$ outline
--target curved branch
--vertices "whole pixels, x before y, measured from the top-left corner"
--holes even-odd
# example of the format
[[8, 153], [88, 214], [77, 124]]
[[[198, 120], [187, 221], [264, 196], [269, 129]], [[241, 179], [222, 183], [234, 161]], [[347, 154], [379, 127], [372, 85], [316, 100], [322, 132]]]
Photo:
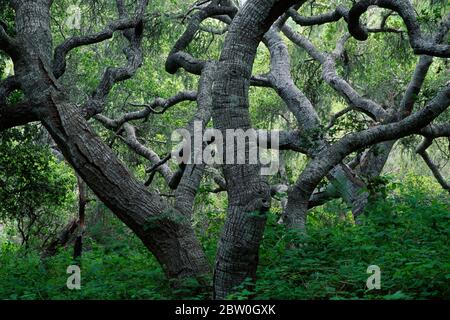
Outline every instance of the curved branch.
[[[426, 54], [432, 56], [447, 58], [450, 57], [450, 46], [436, 43], [427, 39], [422, 33], [412, 4], [407, 0], [362, 0], [358, 2], [350, 9], [348, 19], [348, 25], [349, 31], [354, 38], [361, 41], [367, 40], [368, 36], [368, 29], [362, 25], [359, 18], [368, 10], [370, 6], [376, 6], [392, 10], [398, 13], [405, 23], [408, 33], [410, 44], [413, 49], [415, 54]], [[450, 23], [447, 18], [446, 24]]]
[[206, 63], [206, 61], [196, 59], [188, 53], [184, 52], [177, 52], [170, 54], [166, 62], [166, 70], [168, 73], [173, 74], [180, 68], [182, 68], [188, 72], [195, 75], [200, 75]]
[[1, 24], [0, 25], [0, 50], [1, 50], [8, 54], [11, 58], [16, 59], [20, 54], [20, 48], [18, 42], [13, 38], [9, 36]]
[[[136, 10], [137, 19], [135, 20], [139, 21], [133, 28], [125, 29], [123, 32], [123, 36], [129, 41], [129, 46], [123, 50], [127, 60], [127, 64], [123, 67], [111, 68], [107, 68], [98, 86], [94, 92], [91, 99], [82, 106], [82, 111], [85, 118], [89, 118], [101, 112], [106, 98], [115, 84], [131, 78], [141, 66], [143, 62], [142, 42], [143, 36], [144, 24], [143, 15], [148, 2], [148, 0], [141, 0]], [[124, 6], [122, 0], [118, 0], [117, 3], [119, 13], [121, 19], [127, 19], [128, 15]]]
[[194, 37], [201, 27], [201, 23], [208, 18], [214, 16], [227, 15], [234, 16], [238, 10], [234, 7], [220, 6], [214, 4], [214, 2], [204, 8], [202, 8], [190, 18], [188, 26], [183, 34], [174, 45], [166, 61], [165, 68], [168, 73], [173, 74], [177, 72], [179, 68], [183, 68], [187, 71], [199, 75], [205, 63], [205, 61], [198, 60], [193, 57], [184, 51], [192, 41]]
[[377, 103], [371, 100], [364, 98], [346, 81], [338, 75], [335, 64], [336, 63], [336, 59], [344, 49], [344, 44], [348, 37], [346, 35], [339, 41], [333, 54], [326, 54], [319, 51], [316, 48], [310, 41], [310, 40], [296, 32], [291, 28], [285, 25], [282, 30], [285, 35], [293, 42], [305, 50], [309, 55], [323, 66], [323, 71], [322, 76], [325, 81], [352, 106], [378, 121], [382, 119], [386, 116], [386, 111]]
[[111, 23], [98, 33], [84, 36], [80, 36], [72, 37], [64, 41], [64, 42], [57, 46], [54, 52], [53, 71], [56, 78], [61, 77], [64, 73], [66, 69], [66, 57], [69, 52], [74, 49], [82, 46], [89, 45], [101, 42], [111, 38], [116, 31], [122, 31], [131, 28], [135, 27], [141, 21], [138, 19], [126, 19], [128, 18], [115, 21]]
[[311, 132], [320, 127], [320, 120], [318, 115], [312, 104], [302, 91], [297, 87], [292, 78], [291, 73], [291, 67], [289, 51], [287, 46], [279, 33], [278, 27], [274, 26], [264, 35], [264, 41], [270, 52], [270, 60], [271, 69], [268, 78], [272, 86], [285, 103], [296, 119], [298, 124], [298, 128], [305, 133]]
[[[124, 141], [128, 146], [138, 154], [149, 160], [153, 164], [159, 164], [161, 161], [160, 157], [152, 150], [139, 142], [137, 138], [136, 133], [135, 127], [127, 123], [125, 123], [123, 127], [126, 134]], [[162, 164], [157, 167], [156, 171], [158, 171], [164, 178], [167, 183], [171, 181], [173, 174], [171, 170], [167, 164]]]
[[308, 207], [309, 198], [316, 187], [325, 176], [349, 154], [363, 148], [377, 143], [401, 138], [418, 132], [437, 117], [449, 107], [450, 103], [450, 83], [423, 109], [413, 114], [398, 122], [374, 127], [360, 132], [347, 135], [331, 146], [319, 153], [318, 157], [309, 163], [298, 179], [295, 186], [289, 192], [289, 199], [287, 211], [289, 214], [289, 222], [291, 228], [302, 230], [304, 227], [305, 217]]
[[[149, 160], [152, 165], [158, 164], [162, 161], [157, 154], [152, 150], [139, 142], [136, 133], [135, 127], [130, 124], [125, 122], [119, 125], [116, 124], [117, 121], [102, 115], [98, 115], [94, 117], [98, 121], [106, 128], [115, 132], [116, 132], [123, 128], [123, 132], [127, 135], [122, 139], [125, 144], [132, 150], [137, 154]], [[168, 165], [160, 165], [154, 170], [161, 173], [168, 184], [173, 176], [173, 174]]]
[[297, 11], [293, 9], [288, 9], [288, 13], [293, 20], [300, 26], [308, 26], [319, 25], [332, 22], [336, 22], [343, 18], [346, 20], [348, 19], [348, 14], [349, 10], [339, 5], [335, 10], [321, 15], [305, 17], [300, 15]]
[[[109, 119], [101, 114], [95, 116], [95, 119], [99, 121], [107, 127], [107, 128], [117, 130], [125, 123], [130, 121], [144, 119], [148, 118], [150, 114], [161, 114], [168, 110], [170, 107], [174, 106], [179, 103], [186, 101], [197, 101], [197, 93], [193, 91], [183, 91], [172, 97], [167, 99], [157, 98], [152, 102], [148, 104], [140, 105], [134, 104], [132, 105], [144, 107], [146, 108], [138, 111], [127, 113], [123, 115], [118, 119], [114, 120]], [[162, 110], [158, 111], [157, 108], [162, 108]]]
[[450, 183], [448, 183], [442, 175], [439, 169], [432, 160], [426, 150], [432, 145], [432, 140], [427, 138], [425, 138], [421, 144], [420, 144], [416, 150], [416, 154], [417, 152], [423, 159], [432, 172], [434, 176], [443, 189], [448, 191], [450, 194]]
[[[182, 92], [168, 99], [155, 99], [152, 103], [145, 105], [145, 109], [138, 111], [125, 114], [116, 120], [111, 119], [103, 115], [99, 114], [93, 117], [98, 121], [106, 128], [115, 132], [119, 132], [122, 128], [126, 135], [126, 136], [123, 140], [128, 147], [151, 162], [155, 168], [152, 173], [151, 178], [146, 185], [150, 184], [155, 172], [160, 172], [169, 186], [172, 185], [174, 174], [166, 163], [168, 159], [166, 161], [162, 162], [158, 155], [152, 150], [139, 142], [136, 136], [136, 132], [135, 127], [128, 123], [130, 121], [149, 118], [148, 117], [151, 113], [162, 114], [171, 107], [183, 101], [195, 101], [197, 98], [197, 93], [192, 91], [185, 91], [187, 92]], [[157, 111], [156, 108], [162, 108], [162, 111]]]
[[[433, 57], [431, 56], [422, 55], [419, 60], [416, 66], [414, 73], [403, 98], [400, 105], [400, 112], [405, 116], [409, 115], [412, 111], [416, 100], [420, 92], [428, 72], [433, 61]], [[438, 43], [442, 42], [444, 38], [450, 27], [449, 23], [450, 19], [447, 19], [447, 22], [442, 24], [435, 36], [435, 42]]]

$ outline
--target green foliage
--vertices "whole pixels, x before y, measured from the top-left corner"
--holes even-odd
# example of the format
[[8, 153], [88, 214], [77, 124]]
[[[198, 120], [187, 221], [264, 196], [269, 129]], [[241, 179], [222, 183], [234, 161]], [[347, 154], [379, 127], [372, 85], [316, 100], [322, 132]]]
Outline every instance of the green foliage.
[[3, 244], [0, 254], [0, 259], [2, 267], [0, 271], [0, 299], [106, 299], [163, 299], [169, 297], [170, 291], [158, 264], [144, 248], [132, 250], [128, 247], [124, 247], [120, 250], [106, 252], [103, 248], [95, 247], [83, 254], [81, 272], [82, 290], [69, 290], [66, 286], [67, 277], [69, 276], [66, 272], [68, 266], [73, 264], [70, 250], [63, 252], [54, 257], [42, 262], [37, 254], [26, 254], [12, 246]]
[[[360, 225], [353, 225], [347, 208], [337, 200], [311, 212], [308, 223], [308, 235], [301, 237], [287, 233], [284, 226], [277, 224], [278, 215], [276, 207], [269, 215], [269, 220], [260, 252], [261, 256], [256, 288], [248, 278], [228, 299], [449, 299], [450, 295], [448, 286], [450, 253], [448, 247], [448, 233], [450, 229], [450, 199], [435, 191], [437, 186], [431, 179], [410, 175], [400, 183], [387, 182], [387, 198], [372, 205]], [[106, 240], [88, 240], [82, 260], [82, 290], [69, 291], [65, 286], [67, 278], [66, 268], [73, 263], [70, 250], [63, 250], [57, 256], [42, 262], [36, 253], [26, 254], [14, 245], [3, 243], [0, 253], [0, 299], [172, 299], [181, 297], [191, 299], [206, 299], [205, 294], [198, 294], [199, 283], [193, 281], [176, 290], [171, 290], [158, 263], [122, 223], [114, 223], [116, 231]], [[215, 247], [224, 216], [212, 212], [209, 217], [210, 224], [202, 240], [210, 259], [214, 261]], [[381, 269], [381, 290], [368, 291], [366, 281], [369, 276], [366, 272], [368, 265], [378, 265]], [[293, 239], [299, 244], [295, 249], [286, 247]]]
[[[331, 204], [316, 210], [309, 217], [307, 237], [297, 240], [301, 244], [295, 249], [285, 249], [288, 242], [293, 239], [288, 235], [284, 234], [282, 228], [276, 224], [276, 217], [271, 218], [262, 248], [262, 256], [255, 298], [266, 299], [273, 298], [284, 299], [450, 299], [448, 284], [450, 265], [450, 252], [448, 246], [448, 234], [450, 230], [450, 199], [446, 196], [429, 192], [437, 186], [428, 178], [410, 176], [400, 184], [395, 184], [387, 198], [371, 205], [361, 225], [355, 226], [349, 219], [344, 206]], [[366, 281], [369, 276], [366, 272], [368, 265], [378, 265], [381, 269], [381, 290], [366, 290]]]
[[29, 245], [28, 240], [33, 236], [40, 236], [45, 239], [48, 234], [52, 234], [60, 225], [64, 223], [71, 206], [74, 202], [73, 188], [75, 183], [73, 174], [65, 165], [57, 162], [48, 147], [35, 141], [39, 132], [38, 126], [30, 125], [25, 127], [0, 133], [0, 204], [0, 222], [16, 225], [21, 237], [23, 244]]
[[[248, 278], [229, 299], [403, 299], [450, 298], [448, 283], [450, 273], [448, 241], [450, 201], [430, 179], [410, 176], [398, 181], [406, 169], [422, 175], [429, 170], [399, 159], [399, 151], [394, 149], [390, 159], [399, 175], [374, 179], [367, 186], [374, 201], [361, 225], [354, 226], [348, 207], [338, 200], [311, 211], [308, 223], [308, 235], [302, 238], [286, 232], [285, 227], [277, 224], [280, 208], [273, 206], [261, 249], [261, 260], [256, 288]], [[75, 179], [68, 166], [55, 160], [49, 149], [39, 142], [40, 131], [33, 125], [0, 133], [0, 224], [6, 224], [8, 234], [0, 234], [0, 299], [170, 299], [176, 297], [204, 299], [206, 295], [198, 293], [199, 282], [189, 280], [179, 289], [171, 290], [158, 263], [134, 235], [96, 199], [88, 204], [88, 228], [82, 261], [82, 291], [71, 291], [66, 288], [66, 267], [72, 263], [70, 246], [46, 261], [40, 261], [40, 251], [19, 249], [17, 232], [26, 231], [32, 243], [40, 246], [57, 233], [57, 229], [75, 213]], [[175, 75], [168, 75], [164, 69], [164, 63], [176, 40], [181, 36], [189, 19], [182, 16], [193, 1], [154, 0], [147, 10], [143, 44], [144, 63], [133, 78], [115, 85], [107, 100], [104, 113], [111, 118], [119, 118], [123, 113], [139, 110], [129, 102], [146, 104], [158, 97], [167, 98], [183, 90], [196, 90], [199, 79], [181, 70]], [[344, 55], [337, 62], [337, 72], [364, 97], [369, 97], [383, 106], [398, 106], [418, 60], [412, 51], [406, 35], [377, 33], [364, 42], [349, 39]], [[94, 92], [106, 67], [125, 65], [124, 47], [127, 43], [120, 32], [116, 32], [111, 40], [73, 50], [68, 57], [67, 71], [61, 79], [72, 101], [80, 105]], [[287, 42], [291, 54], [292, 76], [299, 88], [312, 101], [325, 127], [331, 115], [345, 108], [347, 103], [321, 79], [322, 67], [301, 49]], [[210, 194], [217, 187], [211, 177], [205, 177], [197, 196], [193, 224], [212, 266], [226, 213], [227, 201], [225, 194]], [[52, 5], [52, 31], [55, 46], [71, 36], [96, 33], [118, 17], [114, 1], [77, 1], [82, 13], [81, 30], [73, 30], [66, 25], [67, 9], [75, 1], [59, 0]], [[133, 121], [139, 140], [161, 156], [171, 151], [170, 135], [175, 130], [186, 126], [196, 110], [196, 103], [185, 101], [161, 115], [152, 115], [145, 121]], [[295, 130], [299, 126], [275, 91], [251, 87], [249, 94], [251, 120], [255, 128]], [[91, 121], [92, 125], [100, 137], [109, 143], [117, 155], [142, 182], [147, 179], [148, 161], [129, 150], [114, 133]], [[313, 42], [322, 52], [330, 52], [348, 29], [344, 21], [307, 28], [298, 27], [289, 20], [289, 24]], [[422, 108], [449, 79], [448, 60], [435, 59], [421, 92], [416, 98], [416, 108]], [[437, 22], [448, 12], [448, 0], [419, 1], [413, 0], [424, 32], [435, 31]], [[186, 51], [200, 59], [218, 59], [225, 35], [212, 35], [201, 30]], [[349, 133], [369, 128], [373, 121], [359, 113], [349, 112], [338, 120], [327, 135], [331, 142]], [[354, 0], [315, 0], [302, 7], [300, 13], [305, 16], [325, 13], [340, 5], [350, 7]], [[306, 157], [293, 152], [285, 152], [287, 179], [293, 182], [307, 163]], [[366, 291], [366, 268], [374, 263], [382, 269], [382, 290]], [[6, 0], [0, 0], [0, 20], [9, 34], [14, 35], [14, 13]], [[267, 47], [260, 45], [252, 74], [264, 74], [269, 71], [270, 59]], [[384, 10], [371, 10], [361, 18], [371, 27], [378, 27]], [[0, 80], [10, 75], [12, 65], [9, 59], [0, 53]], [[406, 32], [404, 22], [396, 15], [391, 15], [385, 26]], [[163, 194], [171, 192], [158, 174], [152, 186]], [[403, 150], [414, 150], [418, 142], [417, 138], [402, 139]], [[8, 103], [14, 104], [24, 99], [20, 90], [8, 96]], [[210, 19], [203, 24], [220, 30], [224, 24]], [[450, 115], [448, 111], [439, 117], [439, 122], [448, 122]], [[174, 219], [180, 218], [169, 212], [159, 218]], [[286, 248], [293, 239], [300, 245], [296, 248]], [[125, 4], [131, 9], [135, 1], [126, 0]], [[278, 177], [271, 177], [271, 183], [279, 183]], [[96, 221], [99, 212], [104, 212], [100, 222]], [[323, 132], [311, 132], [312, 139]], [[145, 227], [152, 228], [152, 220]]]

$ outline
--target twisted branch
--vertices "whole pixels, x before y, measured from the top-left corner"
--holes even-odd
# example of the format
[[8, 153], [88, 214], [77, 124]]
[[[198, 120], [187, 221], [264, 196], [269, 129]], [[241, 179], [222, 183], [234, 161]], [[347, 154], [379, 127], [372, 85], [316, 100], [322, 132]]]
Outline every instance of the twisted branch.
[[[422, 34], [414, 9], [410, 1], [406, 0], [362, 0], [358, 2], [350, 9], [348, 17], [348, 26], [350, 34], [357, 40], [364, 41], [368, 39], [368, 29], [360, 23], [360, 17], [368, 10], [370, 6], [376, 6], [392, 10], [398, 13], [405, 23], [408, 33], [410, 44], [413, 49], [415, 54], [424, 54], [432, 56], [447, 58], [450, 57], [450, 46], [431, 41]], [[450, 23], [448, 19], [444, 23], [448, 25]]]

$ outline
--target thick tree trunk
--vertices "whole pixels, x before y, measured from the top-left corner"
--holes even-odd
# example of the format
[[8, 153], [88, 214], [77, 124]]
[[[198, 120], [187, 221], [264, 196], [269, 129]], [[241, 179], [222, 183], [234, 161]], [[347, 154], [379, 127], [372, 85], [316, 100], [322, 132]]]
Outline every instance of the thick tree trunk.
[[27, 99], [37, 106], [32, 110], [48, 131], [58, 146], [65, 158], [89, 187], [109, 209], [134, 231], [144, 244], [155, 256], [162, 266], [169, 279], [173, 279], [175, 284], [180, 284], [184, 279], [195, 278], [203, 283], [210, 270], [209, 266], [200, 244], [188, 219], [172, 207], [158, 195], [149, 191], [125, 168], [112, 151], [92, 130], [78, 108], [70, 102], [63, 89], [54, 76], [51, 67], [51, 58], [52, 42], [50, 28], [49, 0], [30, 1], [26, 0], [15, 0], [17, 38], [21, 48], [20, 57], [14, 57], [15, 74]]
[[209, 267], [201, 247], [190, 224], [190, 220], [171, 207], [161, 197], [146, 190], [145, 186], [136, 180], [131, 174], [119, 161], [110, 148], [101, 141], [92, 131], [75, 106], [67, 103], [63, 95], [52, 95], [52, 101], [48, 104], [49, 110], [41, 120], [66, 158], [77, 172], [103, 203], [123, 221], [126, 225], [130, 227], [155, 256], [161, 264], [170, 279], [183, 279], [191, 277], [206, 276], [209, 272]]
[[[224, 173], [228, 188], [229, 201], [227, 218], [219, 243], [214, 276], [214, 298], [223, 299], [246, 279], [255, 280], [258, 261], [258, 252], [266, 221], [266, 212], [270, 206], [270, 189], [268, 184], [261, 179], [259, 165], [224, 165]], [[241, 129], [245, 130], [251, 128], [248, 107], [248, 92], [253, 64], [257, 48], [264, 34], [279, 15], [291, 5], [293, 1], [285, 1], [281, 2], [264, 0], [247, 2], [234, 19], [227, 36], [218, 66], [216, 78], [213, 89], [213, 118], [215, 127], [220, 130], [233, 129]]]

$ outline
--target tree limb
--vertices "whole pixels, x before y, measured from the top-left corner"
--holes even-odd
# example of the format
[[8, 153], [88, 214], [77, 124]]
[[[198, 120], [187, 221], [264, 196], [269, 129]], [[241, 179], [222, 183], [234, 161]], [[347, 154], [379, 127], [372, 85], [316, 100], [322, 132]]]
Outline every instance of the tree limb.
[[111, 38], [116, 31], [122, 31], [131, 28], [135, 27], [140, 21], [139, 19], [130, 19], [126, 18], [124, 19], [120, 19], [111, 23], [98, 33], [89, 35], [72, 37], [64, 41], [64, 42], [57, 46], [54, 52], [53, 67], [53, 71], [56, 78], [61, 77], [64, 73], [66, 69], [66, 57], [69, 52], [74, 49], [82, 46], [89, 45], [101, 42]]
[[336, 22], [343, 18], [346, 20], [348, 19], [348, 9], [347, 9], [339, 5], [335, 10], [321, 15], [305, 17], [300, 15], [297, 11], [292, 8], [288, 10], [288, 13], [293, 20], [300, 26], [308, 26], [319, 25], [332, 22]]
[[[186, 101], [197, 101], [197, 93], [193, 91], [185, 91], [179, 93], [176, 95], [167, 99], [157, 98], [152, 102], [148, 104], [131, 104], [135, 106], [146, 107], [139, 111], [132, 112], [124, 114], [119, 118], [115, 120], [108, 119], [108, 118], [100, 114], [96, 115], [95, 119], [99, 121], [108, 128], [111, 129], [117, 130], [125, 123], [130, 121], [144, 119], [148, 118], [150, 114], [162, 114], [167, 111], [170, 107], [174, 106], [179, 103]], [[161, 111], [156, 109], [161, 108]]]
[[[123, 36], [127, 39], [129, 43], [128, 47], [124, 48], [124, 53], [128, 62], [124, 67], [111, 68], [107, 68], [99, 84], [93, 94], [91, 99], [84, 104], [82, 111], [85, 118], [89, 118], [101, 112], [103, 108], [105, 100], [114, 85], [119, 82], [124, 81], [132, 77], [142, 65], [143, 59], [142, 44], [144, 23], [143, 16], [148, 0], [140, 0], [140, 1], [136, 9], [136, 14], [138, 23], [133, 27], [123, 31]], [[117, 4], [119, 15], [121, 19], [129, 19], [122, 0], [117, 0]]]
[[345, 36], [339, 41], [333, 54], [325, 54], [317, 50], [313, 44], [305, 37], [296, 32], [288, 26], [284, 26], [282, 30], [285, 35], [293, 42], [304, 49], [309, 55], [323, 66], [323, 71], [322, 76], [325, 81], [352, 106], [366, 114], [375, 120], [379, 121], [386, 116], [386, 111], [377, 103], [371, 100], [364, 98], [346, 81], [338, 75], [335, 64], [337, 58], [343, 50], [345, 41], [349, 38]]
[[7, 105], [3, 107], [0, 106], [0, 132], [14, 127], [24, 125], [28, 123], [33, 122], [39, 121], [36, 111], [36, 109], [40, 107], [29, 102], [24, 102], [13, 105]]
[[237, 11], [236, 7], [218, 6], [214, 2], [204, 8], [202, 8], [190, 18], [188, 26], [183, 34], [174, 45], [166, 61], [165, 68], [168, 73], [173, 74], [177, 72], [179, 68], [183, 68], [187, 71], [194, 74], [200, 74], [206, 61], [197, 60], [189, 54], [184, 51], [192, 41], [194, 37], [199, 30], [203, 21], [210, 17], [222, 15], [235, 15]]
[[8, 54], [11, 58], [16, 59], [20, 54], [20, 48], [18, 42], [13, 38], [9, 36], [2, 25], [0, 23], [0, 50], [1, 50]]
[[[368, 36], [368, 29], [362, 25], [359, 18], [373, 5], [395, 11], [401, 16], [407, 28], [410, 44], [413, 49], [415, 54], [426, 54], [432, 56], [447, 58], [450, 57], [450, 45], [439, 44], [426, 38], [422, 33], [413, 7], [410, 1], [406, 0], [362, 0], [358, 2], [350, 9], [348, 19], [348, 25], [349, 31], [354, 38], [361, 41], [367, 40]], [[447, 18], [446, 24], [450, 23]]]
[[432, 172], [434, 176], [441, 186], [450, 193], [450, 185], [445, 179], [442, 175], [439, 169], [434, 163], [429, 155], [426, 150], [432, 145], [432, 140], [427, 138], [425, 138], [421, 144], [417, 147], [416, 151], [423, 159]]

